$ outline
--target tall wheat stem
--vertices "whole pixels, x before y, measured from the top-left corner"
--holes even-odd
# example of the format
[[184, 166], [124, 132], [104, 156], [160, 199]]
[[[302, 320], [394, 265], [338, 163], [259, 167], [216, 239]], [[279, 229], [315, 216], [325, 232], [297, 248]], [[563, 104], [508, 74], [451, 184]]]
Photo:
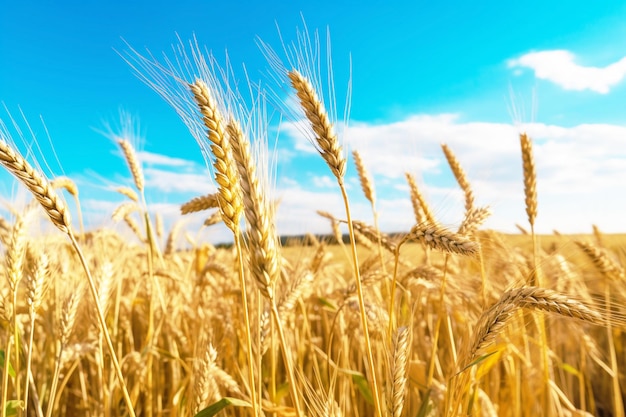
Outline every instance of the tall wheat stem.
[[26, 380], [24, 396], [24, 412], [27, 416], [28, 403], [29, 395], [29, 386], [30, 380], [29, 376], [31, 372], [32, 355], [34, 338], [34, 328], [36, 316], [33, 314], [31, 314], [30, 323], [30, 331], [28, 347], [27, 355], [26, 360]]
[[301, 417], [305, 416], [302, 411], [297, 390], [295, 375], [292, 361], [288, 350], [287, 349], [286, 339], [284, 333], [280, 320], [280, 315], [275, 301], [272, 298], [271, 303], [271, 308], [275, 323], [277, 323], [276, 328], [277, 329], [281, 345], [281, 350], [288, 376], [290, 391], [293, 400], [296, 416]]
[[[20, 373], [20, 350], [21, 338], [18, 330], [17, 323], [17, 285], [12, 295], [13, 297], [13, 321], [12, 325], [14, 334], [13, 339], [15, 349], [15, 360], [14, 364], [15, 374], [15, 384], [16, 398], [20, 398], [21, 394], [20, 379], [19, 377]], [[18, 416], [21, 416], [21, 410], [18, 411]], [[10, 357], [7, 357], [6, 360], [10, 362]]]
[[605, 305], [607, 317], [606, 316], [607, 326], [606, 328], [607, 332], [607, 343], [609, 348], [610, 366], [613, 372], [611, 377], [612, 387], [613, 412], [615, 417], [624, 417], [624, 407], [621, 395], [619, 376], [620, 374], [618, 369], [616, 352], [615, 347], [611, 322], [611, 311], [610, 288], [609, 282], [607, 282], [605, 288]]
[[393, 329], [395, 326], [395, 310], [394, 306], [395, 302], [395, 296], [397, 284], [397, 276], [399, 265], [399, 260], [401, 244], [396, 246], [396, 250], [394, 253], [394, 266], [390, 293], [389, 312], [388, 338], [391, 344], [392, 339]]
[[442, 282], [440, 287], [439, 308], [438, 316], [436, 322], [434, 331], [432, 351], [427, 380], [427, 386], [430, 387], [434, 376], [434, 371], [436, 359], [437, 358], [438, 342], [442, 318], [445, 313], [446, 315], [445, 302], [445, 293], [447, 282], [447, 267], [449, 256], [450, 255], [446, 253], [444, 262]]
[[238, 263], [238, 272], [241, 288], [242, 306], [247, 344], [247, 359], [249, 364], [248, 381], [250, 385], [250, 392], [251, 402], [253, 406], [253, 412], [255, 417], [260, 416], [256, 394], [256, 387], [253, 369], [255, 363], [253, 358], [251, 342], [252, 340], [248, 307], [248, 303], [244, 267], [241, 237], [237, 226], [237, 231], [234, 235], [235, 245], [237, 249]]
[[7, 338], [7, 342], [5, 352], [5, 357], [3, 370], [2, 383], [2, 400], [0, 404], [0, 416], [6, 417], [6, 406], [8, 395], [9, 370], [12, 341], [13, 336], [9, 334]]
[[352, 252], [352, 259], [356, 282], [356, 288], [359, 305], [362, 328], [363, 328], [366, 353], [371, 380], [372, 391], [376, 413], [377, 417], [382, 417], [382, 409], [380, 401], [376, 371], [372, 351], [367, 318], [359, 268], [357, 250], [348, 197], [346, 189], [342, 179], [338, 178], [341, 191], [344, 203], [350, 239], [350, 244]]

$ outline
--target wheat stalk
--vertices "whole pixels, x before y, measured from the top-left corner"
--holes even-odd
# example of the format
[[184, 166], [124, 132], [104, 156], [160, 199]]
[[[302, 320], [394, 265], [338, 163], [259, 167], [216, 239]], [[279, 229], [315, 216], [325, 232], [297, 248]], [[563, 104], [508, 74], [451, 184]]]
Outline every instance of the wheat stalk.
[[145, 184], [145, 181], [142, 168], [134, 148], [129, 140], [123, 139], [118, 139], [117, 143], [121, 148], [123, 152], [129, 168], [133, 177], [136, 188], [138, 189], [140, 193], [143, 193]]
[[225, 132], [224, 120], [216, 102], [204, 80], [197, 79], [194, 84], [189, 85], [202, 116], [204, 125], [207, 129], [207, 136], [210, 142], [210, 149], [214, 156], [213, 166], [215, 171], [215, 179], [218, 185], [218, 200], [224, 223], [234, 234], [239, 228], [239, 220], [243, 209], [242, 205], [235, 164], [233, 160], [231, 146]]
[[239, 172], [240, 184], [242, 192], [245, 218], [246, 218], [251, 257], [250, 265], [253, 276], [262, 294], [270, 300], [274, 298], [274, 285], [278, 277], [279, 270], [280, 256], [278, 249], [278, 239], [274, 227], [274, 222], [270, 215], [271, 206], [259, 183], [256, 171], [256, 165], [252, 158], [249, 141], [244, 135], [238, 123], [233, 120], [227, 124], [226, 129], [230, 139], [237, 168]]
[[120, 186], [115, 189], [115, 191], [127, 197], [136, 203], [140, 202], [139, 201], [139, 197], [135, 191], [131, 187], [125, 186]]
[[[292, 86], [296, 92], [303, 110], [315, 135], [315, 141], [318, 151], [325, 161], [336, 178], [341, 191], [344, 203], [352, 252], [352, 264], [356, 285], [359, 308], [369, 371], [376, 415], [382, 417], [382, 408], [380, 402], [379, 389], [369, 333], [366, 306], [362, 290], [357, 251], [352, 222], [348, 196], [344, 182], [344, 177], [346, 169], [346, 159], [325, 109], [310, 81], [297, 70], [292, 70], [287, 73]], [[276, 317], [278, 315], [276, 309], [274, 309]]]
[[374, 227], [367, 224], [363, 222], [354, 220], [352, 223], [356, 232], [357, 231], [361, 234], [372, 243], [376, 244], [380, 243], [383, 248], [387, 249], [390, 253], [395, 253], [397, 249], [397, 245], [391, 239], [388, 235], [384, 233], [379, 231]]
[[215, 212], [212, 215], [205, 219], [203, 223], [203, 225], [208, 227], [220, 223], [222, 220], [222, 216], [220, 211], [219, 210]]
[[352, 153], [359, 178], [362, 189], [366, 199], [372, 204], [370, 205], [375, 206], [376, 196], [372, 178], [370, 174], [366, 168], [358, 151], [354, 150]]

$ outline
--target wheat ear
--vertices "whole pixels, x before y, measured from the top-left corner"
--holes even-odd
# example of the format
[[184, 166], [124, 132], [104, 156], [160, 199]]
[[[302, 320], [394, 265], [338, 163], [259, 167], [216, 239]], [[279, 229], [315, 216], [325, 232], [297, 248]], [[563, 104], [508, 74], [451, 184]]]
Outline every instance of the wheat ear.
[[619, 280], [623, 280], [626, 276], [624, 269], [609, 255], [606, 250], [597, 247], [590, 242], [582, 241], [579, 240], [575, 242], [580, 249], [589, 257], [595, 266], [602, 274], [611, 279]]
[[408, 380], [407, 375], [407, 367], [410, 354], [410, 340], [411, 330], [409, 326], [404, 326], [397, 329], [394, 336], [393, 345], [393, 356], [391, 368], [391, 380], [390, 399], [389, 403], [390, 407], [390, 416], [395, 417], [400, 417], [403, 409], [406, 385]]
[[273, 224], [273, 220], [270, 215], [271, 208], [268, 200], [259, 183], [256, 171], [256, 166], [250, 151], [250, 142], [244, 135], [237, 121], [230, 121], [226, 127], [233, 150], [233, 154], [239, 174], [243, 200], [244, 212], [248, 228], [251, 261], [250, 263], [252, 274], [262, 294], [269, 299], [274, 299], [274, 285], [278, 277], [279, 271], [280, 255], [278, 251], [278, 239]]
[[520, 140], [523, 163], [524, 185], [525, 199], [527, 216], [528, 216], [529, 223], [533, 228], [537, 212], [536, 175], [532, 143], [531, 139], [524, 132], [520, 136]]
[[362, 189], [366, 199], [372, 204], [370, 205], [375, 206], [376, 196], [372, 178], [370, 174], [366, 168], [358, 151], [354, 150], [352, 153]]
[[203, 223], [203, 225], [208, 227], [220, 223], [222, 220], [221, 212], [219, 210], [215, 212], [212, 215], [205, 219]]
[[1, 217], [0, 218], [0, 242], [6, 246], [9, 244], [10, 237], [11, 227], [10, 223], [5, 219]]
[[[20, 350], [19, 348], [21, 339], [18, 324], [18, 288], [23, 276], [23, 272], [25, 260], [27, 244], [26, 229], [30, 219], [30, 214], [27, 210], [26, 214], [17, 216], [11, 235], [10, 245], [6, 254], [6, 274], [9, 284], [12, 303], [11, 329], [13, 333], [13, 342], [15, 345], [15, 356], [13, 366], [15, 369], [15, 391], [17, 398], [20, 398], [21, 387], [20, 384]], [[8, 366], [4, 366], [4, 373], [8, 372]], [[11, 338], [7, 338], [7, 343], [10, 343]], [[10, 347], [8, 345], [6, 351], [9, 351]], [[12, 360], [9, 356], [6, 360]]]
[[118, 139], [118, 144], [121, 148], [123, 152], [129, 168], [133, 177], [136, 188], [142, 193], [144, 189], [145, 183], [143, 172], [141, 165], [138, 158], [134, 148], [130, 142], [126, 139]]
[[79, 305], [84, 293], [84, 288], [80, 284], [78, 287], [69, 292], [64, 300], [61, 315], [58, 331], [60, 341], [56, 361], [55, 368], [50, 389], [50, 393], [49, 400], [46, 412], [46, 417], [51, 417], [56, 400], [58, 383], [60, 372], [63, 366], [63, 353], [69, 342], [71, 334], [74, 329]]
[[82, 214], [82, 210], [79, 197], [79, 191], [77, 186], [75, 182], [69, 178], [64, 176], [54, 178], [51, 182], [51, 185], [55, 188], [62, 188], [64, 189], [73, 196], [75, 200], [78, 219], [80, 230], [80, 235], [84, 237], [84, 227]]
[[210, 142], [210, 149], [214, 156], [213, 166], [215, 170], [215, 178], [218, 185], [218, 201], [224, 222], [229, 229], [234, 232], [239, 229], [238, 223], [242, 212], [242, 205], [236, 170], [232, 154], [231, 146], [225, 132], [224, 120], [216, 102], [205, 82], [199, 79], [189, 85], [203, 118], [203, 122], [207, 130], [207, 136]]
[[213, 193], [202, 196], [196, 197], [187, 202], [182, 205], [180, 209], [182, 215], [186, 214], [203, 211], [208, 209], [215, 208], [219, 206], [218, 199], [218, 194]]
[[115, 191], [127, 197], [136, 203], [140, 202], [139, 201], [139, 197], [135, 191], [131, 187], [125, 186], [120, 186], [115, 189]]
[[41, 305], [46, 287], [49, 270], [49, 261], [48, 257], [45, 253], [41, 253], [34, 261], [34, 266], [29, 274], [27, 283], [28, 295], [27, 299], [29, 307], [30, 331], [27, 355], [26, 356], [26, 381], [24, 395], [24, 415], [28, 415], [27, 411], [28, 405], [30, 380], [34, 337], [34, 330], [35, 326], [36, 312]]
[[24, 184], [42, 206], [53, 223], [58, 228], [63, 232], [67, 234], [71, 232], [71, 221], [69, 212], [66, 208], [65, 203], [59, 198], [46, 178], [38, 172], [20, 155], [15, 152], [4, 140], [0, 139], [0, 163]]
[[478, 254], [479, 245], [476, 241], [472, 240], [465, 236], [451, 232], [440, 226], [427, 223], [416, 225], [412, 228], [408, 235], [404, 237], [399, 246], [410, 239], [415, 239], [433, 249], [448, 253], [453, 253], [472, 256]]
[[114, 211], [111, 216], [112, 220], [117, 222], [122, 220], [126, 217], [133, 213], [133, 212], [140, 211], [140, 207], [136, 202], [131, 201], [120, 204]]
[[418, 187], [415, 178], [409, 173], [405, 173], [406, 178], [410, 188], [411, 199], [417, 223], [423, 223], [425, 220], [433, 224], [437, 224], [435, 216]]
[[526, 229], [521, 225], [516, 223], [515, 225], [518, 230], [519, 230], [522, 235], [528, 235], [530, 234], [528, 230]]
[[597, 225], [593, 224], [592, 227], [593, 234], [595, 238], [596, 242], [596, 243], [599, 247], [603, 247], [604, 245], [603, 238], [603, 234]]
[[300, 401], [297, 389], [293, 363], [287, 346], [279, 311], [275, 299], [274, 288], [280, 272], [280, 253], [278, 249], [278, 238], [274, 229], [270, 202], [260, 185], [256, 170], [256, 165], [251, 155], [249, 139], [244, 135], [238, 122], [233, 120], [228, 123], [226, 130], [232, 145], [234, 157], [239, 174], [243, 200], [244, 212], [247, 224], [247, 232], [250, 249], [250, 268], [260, 293], [269, 300], [270, 306], [275, 319], [281, 343], [281, 350], [289, 381], [289, 385], [296, 415], [302, 416]]
[[155, 213], [155, 231], [156, 235], [159, 240], [162, 240], [164, 233], [164, 229], [163, 218], [160, 212], [156, 212], [158, 213]]
[[[376, 209], [376, 197], [374, 185], [372, 177], [366, 168], [358, 151], [354, 150], [353, 155], [362, 189], [366, 198], [370, 203], [372, 210], [374, 225], [374, 230], [379, 231], [378, 213]], [[385, 247], [385, 242], [383, 242], [382, 232], [376, 242], [381, 264], [384, 274], [386, 270], [382, 248]]]
[[459, 228], [457, 233], [461, 235], [466, 235], [474, 233], [477, 229], [480, 226], [484, 223], [491, 214], [491, 209], [487, 206], [483, 207], [473, 207], [468, 211], [466, 212], [465, 217]]
[[390, 252], [395, 253], [397, 249], [397, 246], [388, 235], [384, 233], [379, 231], [374, 227], [363, 222], [356, 220], [352, 222], [355, 230], [359, 232], [360, 234], [371, 242], [375, 244], [379, 244]]
[[452, 150], [445, 144], [441, 144], [441, 146], [449, 165], [459, 185], [463, 191], [465, 196], [465, 210], [467, 214], [472, 210], [474, 201], [474, 196], [473, 191], [469, 182], [466, 174]]
[[296, 70], [293, 70], [288, 73], [292, 86], [296, 92], [303, 110], [309, 121], [315, 135], [317, 149], [328, 165], [333, 173], [338, 179], [344, 177], [346, 169], [346, 159], [325, 109], [309, 80]]

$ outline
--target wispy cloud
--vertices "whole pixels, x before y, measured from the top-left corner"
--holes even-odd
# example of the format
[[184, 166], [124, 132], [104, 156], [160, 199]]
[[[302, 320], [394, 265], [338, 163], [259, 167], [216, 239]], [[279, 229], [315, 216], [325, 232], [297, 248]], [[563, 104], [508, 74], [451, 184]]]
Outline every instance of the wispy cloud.
[[508, 64], [510, 68], [529, 68], [533, 70], [537, 78], [550, 81], [565, 89], [578, 91], [589, 90], [604, 94], [608, 93], [610, 89], [622, 81], [626, 75], [626, 57], [605, 67], [583, 66], [575, 63], [575, 55], [566, 50], [550, 50], [544, 51], [527, 53], [519, 58], [510, 60]]

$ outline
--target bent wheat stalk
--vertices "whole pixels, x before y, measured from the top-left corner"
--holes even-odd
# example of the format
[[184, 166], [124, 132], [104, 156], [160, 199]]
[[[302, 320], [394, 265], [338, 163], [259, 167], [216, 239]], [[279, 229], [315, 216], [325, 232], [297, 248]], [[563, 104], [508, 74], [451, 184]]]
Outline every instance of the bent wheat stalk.
[[503, 329], [508, 321], [518, 309], [523, 308], [551, 313], [599, 325], [606, 325], [606, 320], [597, 312], [571, 296], [549, 289], [537, 287], [523, 287], [504, 292], [499, 300], [483, 313], [478, 321], [477, 330], [471, 339], [470, 347], [466, 354], [459, 360], [460, 366], [458, 370], [462, 370], [488, 346]]
[[458, 415], [458, 409], [462, 398], [467, 389], [471, 377], [468, 370], [480, 355], [485, 353], [486, 348], [490, 346], [499, 334], [502, 333], [509, 320], [521, 309], [550, 313], [602, 326], [607, 325], [607, 318], [575, 298], [560, 292], [544, 288], [528, 286], [509, 290], [503, 293], [499, 300], [483, 312], [475, 326], [476, 330], [466, 342], [458, 358], [456, 368], [457, 372], [450, 384], [447, 401], [452, 401], [446, 407], [446, 415]]
[[94, 302], [99, 324], [105, 338], [111, 358], [130, 416], [135, 417], [133, 405], [127, 388], [121, 370], [106, 323], [103, 313], [98, 304], [98, 297], [97, 290], [86, 260], [77, 242], [72, 229], [70, 215], [63, 201], [56, 193], [50, 183], [42, 174], [38, 172], [18, 153], [12, 149], [4, 139], [0, 137], [0, 163], [19, 180], [25, 185], [41, 205], [53, 224], [62, 232], [68, 236], [77, 254], [86, 273], [91, 294]]

